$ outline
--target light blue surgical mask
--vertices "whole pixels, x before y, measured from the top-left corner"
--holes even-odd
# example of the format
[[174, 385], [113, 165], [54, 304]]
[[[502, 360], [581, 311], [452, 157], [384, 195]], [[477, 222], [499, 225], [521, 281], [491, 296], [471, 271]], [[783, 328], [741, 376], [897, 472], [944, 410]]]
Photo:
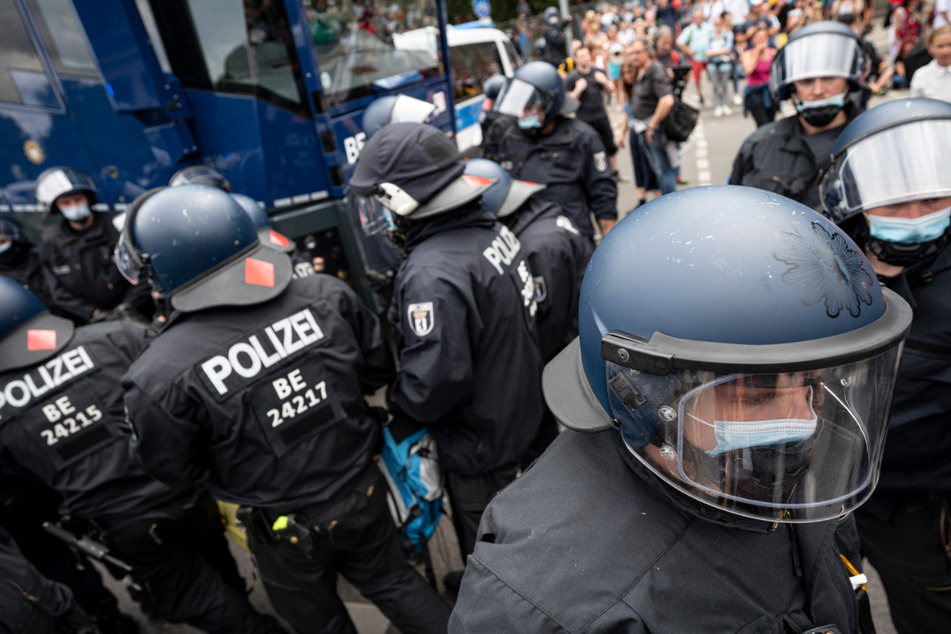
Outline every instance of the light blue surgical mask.
[[83, 204], [76, 205], [71, 207], [67, 207], [60, 210], [65, 218], [71, 221], [78, 222], [82, 221], [89, 217], [91, 211], [88, 204], [83, 203]]
[[894, 217], [865, 214], [868, 223], [871, 236], [883, 241], [908, 244], [918, 244], [938, 239], [942, 236], [951, 223], [951, 206], [944, 209], [915, 218]]
[[537, 114], [526, 117], [518, 119], [518, 126], [522, 129], [533, 129], [541, 127], [541, 122], [540, 118]]
[[845, 100], [845, 92], [825, 99], [812, 101], [797, 101], [796, 108], [798, 112], [808, 123], [817, 127], [823, 127], [831, 123], [844, 106]]
[[9, 241], [2, 244], [0, 244], [0, 254], [2, 254], [6, 252], [13, 246], [13, 242]]
[[[805, 441], [815, 433], [818, 425], [818, 418], [811, 404], [812, 390], [810, 387], [809, 396], [811, 418], [807, 419], [788, 418], [746, 421], [723, 421], [715, 420], [712, 425], [717, 444], [713, 449], [706, 452], [708, 455], [715, 456], [726, 452], [745, 448], [767, 446]], [[708, 422], [688, 413], [688, 416], [701, 423], [710, 426]]]

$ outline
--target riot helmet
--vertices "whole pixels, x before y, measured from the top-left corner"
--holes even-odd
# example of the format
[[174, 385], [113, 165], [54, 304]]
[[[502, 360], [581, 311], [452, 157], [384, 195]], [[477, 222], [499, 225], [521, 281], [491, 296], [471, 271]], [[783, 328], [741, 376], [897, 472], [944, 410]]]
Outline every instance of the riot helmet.
[[554, 6], [550, 6], [545, 9], [544, 14], [544, 18], [546, 22], [556, 24], [558, 23], [560, 14], [558, 9]]
[[432, 121], [436, 108], [434, 104], [404, 95], [380, 97], [368, 105], [363, 114], [362, 128], [369, 140], [377, 131], [388, 124], [403, 122], [428, 123]]
[[228, 180], [215, 168], [207, 165], [192, 165], [181, 169], [173, 175], [169, 182], [169, 186], [174, 187], [185, 185], [204, 185], [217, 188], [227, 192], [231, 192], [231, 186]]
[[[67, 345], [74, 333], [74, 325], [70, 320], [52, 315], [34, 294], [11, 278], [0, 276], [0, 372], [31, 366], [52, 356]], [[29, 388], [24, 384], [21, 390], [16, 388], [13, 381], [0, 398], [12, 402], [22, 390], [23, 397], [30, 397]]]
[[[908, 265], [938, 251], [947, 243], [951, 218], [951, 177], [944, 163], [951, 143], [951, 104], [933, 99], [915, 98], [889, 102], [868, 110], [849, 123], [840, 135], [833, 149], [832, 162], [820, 180], [820, 195], [825, 212], [837, 224], [851, 219], [855, 236], [860, 243], [866, 240], [873, 253], [885, 262], [897, 265]], [[913, 213], [903, 213], [902, 207], [914, 205]], [[864, 223], [858, 216], [863, 213]]]
[[899, 296], [881, 287], [861, 250], [834, 224], [807, 207], [771, 192], [736, 186], [697, 187], [659, 198], [629, 215], [608, 233], [590, 260], [580, 295], [579, 337], [547, 366], [542, 381], [548, 406], [564, 425], [583, 432], [617, 428], [627, 451], [666, 484], [700, 503], [737, 515], [774, 522], [812, 522], [841, 516], [865, 501], [877, 481], [900, 350], [911, 323], [911, 310]]
[[0, 213], [0, 265], [12, 265], [19, 261], [24, 251], [29, 248], [29, 244], [18, 221], [11, 216], [5, 213]]
[[[849, 91], [857, 95], [863, 90], [870, 70], [870, 61], [863, 51], [860, 40], [848, 25], [832, 21], [823, 21], [807, 25], [791, 36], [786, 45], [777, 52], [773, 59], [770, 74], [770, 87], [777, 101], [792, 97], [797, 110], [809, 123], [820, 127], [828, 124], [845, 105]], [[839, 78], [846, 80], [847, 88], [841, 93], [822, 99], [806, 102], [795, 96], [795, 82], [821, 78], [826, 79]]]
[[37, 201], [51, 213], [60, 211], [55, 202], [61, 197], [83, 193], [87, 200], [85, 205], [75, 205], [75, 211], [61, 213], [70, 220], [81, 221], [88, 217], [91, 212], [91, 207], [97, 203], [98, 191], [94, 182], [90, 176], [79, 170], [67, 167], [54, 167], [43, 171], [36, 180], [36, 190], [35, 194]]
[[464, 167], [454, 141], [432, 125], [417, 123], [395, 123], [384, 127], [368, 141], [357, 163], [348, 188], [349, 195], [355, 198], [364, 232], [371, 235], [388, 228], [404, 233], [409, 223], [426, 220], [462, 207], [482, 196], [491, 184], [489, 179], [464, 175]]
[[501, 93], [507, 82], [505, 75], [497, 74], [490, 77], [483, 82], [483, 91], [486, 98], [493, 101], [498, 98], [499, 94]]
[[508, 217], [515, 212], [534, 194], [546, 188], [546, 185], [533, 183], [512, 178], [499, 164], [487, 159], [470, 159], [465, 164], [465, 174], [495, 181], [482, 196], [482, 204], [500, 218]]
[[531, 133], [540, 131], [554, 116], [568, 114], [576, 110], [580, 102], [566, 94], [563, 81], [555, 67], [548, 62], [540, 61], [533, 61], [522, 66], [516, 70], [512, 79], [507, 84], [496, 109], [503, 114], [516, 117], [520, 128]]
[[172, 308], [185, 312], [193, 312], [213, 307], [253, 305], [269, 300], [283, 292], [291, 278], [291, 263], [286, 253], [262, 244], [252, 220], [233, 196], [216, 188], [202, 185], [156, 188], [138, 197], [130, 207], [115, 257], [119, 269], [130, 282], [137, 285], [143, 272], [157, 292], [167, 296]]
[[278, 250], [290, 253], [296, 249], [296, 243], [292, 240], [272, 228], [270, 219], [265, 210], [252, 198], [243, 194], [233, 193], [231, 195], [247, 214], [256, 228], [260, 240], [263, 245], [272, 247]]

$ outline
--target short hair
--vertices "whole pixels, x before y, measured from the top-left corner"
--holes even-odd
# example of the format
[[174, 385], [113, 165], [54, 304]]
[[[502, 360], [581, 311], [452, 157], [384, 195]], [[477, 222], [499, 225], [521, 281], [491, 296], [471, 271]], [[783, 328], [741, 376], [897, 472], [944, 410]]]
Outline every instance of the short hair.
[[944, 35], [951, 34], [951, 24], [947, 24], [932, 30], [928, 35], [926, 39], [926, 45], [931, 46], [935, 38], [940, 35]]
[[654, 44], [660, 39], [666, 37], [673, 37], [673, 32], [671, 28], [667, 25], [660, 25], [656, 30], [653, 36]]
[[651, 58], [655, 57], [654, 47], [652, 43], [648, 37], [639, 35], [634, 38], [631, 44], [631, 46], [636, 43], [641, 43], [647, 53]]

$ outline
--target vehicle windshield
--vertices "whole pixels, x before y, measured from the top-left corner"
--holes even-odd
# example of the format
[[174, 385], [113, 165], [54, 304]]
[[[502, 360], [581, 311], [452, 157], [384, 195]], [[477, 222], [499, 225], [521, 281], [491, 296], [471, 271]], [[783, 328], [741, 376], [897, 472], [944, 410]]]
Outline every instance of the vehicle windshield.
[[366, 4], [328, 0], [308, 0], [307, 7], [311, 32], [318, 56], [322, 85], [329, 105], [334, 105], [372, 94], [378, 90], [391, 90], [440, 69], [436, 6], [434, 0], [409, 0], [391, 3], [381, 8]]

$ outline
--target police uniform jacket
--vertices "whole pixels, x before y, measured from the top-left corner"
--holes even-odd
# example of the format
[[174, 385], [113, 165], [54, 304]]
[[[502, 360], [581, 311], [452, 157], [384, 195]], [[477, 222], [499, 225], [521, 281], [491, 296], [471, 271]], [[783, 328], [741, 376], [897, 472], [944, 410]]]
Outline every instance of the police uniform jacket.
[[[735, 159], [729, 180], [730, 184], [748, 186], [780, 194], [821, 212], [821, 202], [819, 197], [818, 180], [821, 172], [829, 166], [830, 156], [815, 157], [807, 143], [798, 116], [794, 115], [765, 125], [759, 128], [745, 140]], [[849, 121], [859, 114], [858, 110], [849, 102], [846, 109]]]
[[147, 284], [132, 286], [121, 274], [111, 258], [120, 234], [112, 222], [112, 213], [93, 212], [94, 221], [88, 229], [82, 232], [74, 231], [65, 218], [43, 231], [40, 248], [40, 254], [55, 311], [80, 323], [90, 322], [94, 311], [111, 309], [123, 302], [130, 304], [145, 316], [151, 316], [154, 309]]
[[516, 461], [535, 437], [543, 410], [541, 387], [542, 362], [534, 322], [535, 304], [532, 274], [519, 240], [488, 211], [475, 203], [413, 227], [407, 235], [406, 257], [397, 274], [389, 318], [398, 343], [400, 370], [393, 392], [397, 403], [410, 417], [427, 426], [437, 440], [440, 463], [447, 471], [470, 476]]
[[835, 533], [847, 531], [854, 538], [853, 520], [779, 526], [720, 512], [684, 496], [663, 483], [629, 453], [615, 430], [589, 434], [566, 430], [521, 478], [498, 494], [486, 509], [450, 624], [450, 632], [633, 632], [669, 634], [707, 632], [781, 633], [834, 624], [843, 632], [858, 632], [858, 607], [845, 566], [840, 558]]
[[345, 283], [332, 276], [319, 274], [292, 280], [278, 298], [248, 307], [219, 307], [192, 313], [173, 313], [165, 328], [130, 368], [123, 382], [126, 392], [125, 401], [134, 433], [131, 449], [149, 473], [178, 490], [189, 488], [209, 469], [213, 477], [207, 487], [214, 498], [239, 504], [288, 512], [326, 501], [369, 467], [379, 436], [378, 423], [370, 417], [363, 396], [387, 383], [393, 377], [393, 359], [384, 343], [377, 319]]
[[65, 586], [45, 578], [21, 553], [8, 533], [0, 528], [0, 634], [51, 634], [62, 630], [57, 626], [56, 619], [64, 615], [72, 609], [74, 604], [72, 592]]
[[0, 275], [13, 279], [33, 293], [49, 309], [53, 310], [54, 306], [50, 296], [49, 289], [37, 251], [22, 243], [14, 243], [11, 250], [17, 250], [13, 258], [6, 258], [0, 257]]
[[951, 436], [948, 432], [948, 422], [951, 415], [951, 330], [947, 317], [951, 309], [951, 247], [945, 247], [938, 255], [909, 266], [896, 276], [883, 279], [887, 286], [908, 301], [914, 313], [911, 331], [903, 349], [890, 417], [880, 480], [873, 496], [863, 509], [887, 516], [897, 502], [906, 501], [911, 493], [927, 494], [930, 490], [951, 496]]
[[546, 189], [536, 194], [535, 197], [561, 205], [566, 214], [587, 237], [592, 237], [594, 232], [589, 216], [589, 212], [599, 219], [617, 219], [617, 187], [614, 174], [609, 165], [603, 144], [597, 132], [588, 124], [576, 119], [560, 118], [552, 134], [536, 137], [527, 136], [518, 126], [510, 126], [500, 140], [498, 150], [499, 162], [514, 178], [548, 185]]
[[149, 476], [130, 459], [128, 448], [130, 436], [125, 421], [120, 379], [136, 356], [146, 345], [145, 333], [141, 328], [125, 321], [113, 321], [79, 328], [61, 351], [40, 364], [0, 373], [0, 458], [11, 471], [35, 477], [62, 495], [61, 514], [89, 518], [117, 517], [156, 507], [179, 496]]
[[538, 200], [533, 196], [515, 213], [510, 227], [521, 243], [534, 276], [535, 299], [538, 307], [536, 318], [540, 348], [545, 362], [549, 361], [578, 335], [578, 304], [582, 279], [593, 249], [592, 245], [556, 204]]

